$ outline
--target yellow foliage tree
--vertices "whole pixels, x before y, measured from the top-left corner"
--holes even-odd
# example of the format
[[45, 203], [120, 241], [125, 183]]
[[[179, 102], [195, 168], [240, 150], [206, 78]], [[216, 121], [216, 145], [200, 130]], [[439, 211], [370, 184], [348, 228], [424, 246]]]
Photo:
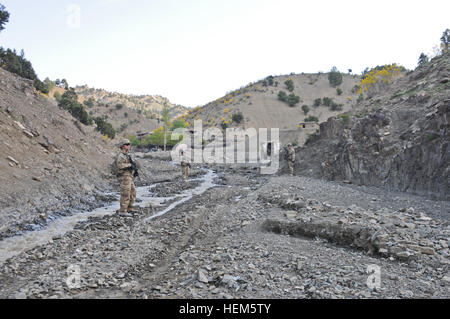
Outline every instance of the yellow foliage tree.
[[394, 63], [395, 64], [386, 65], [381, 68], [375, 68], [365, 75], [361, 82], [358, 94], [365, 93], [369, 96], [373, 96], [377, 92], [389, 86], [393, 79], [402, 75], [402, 68], [398, 66]]

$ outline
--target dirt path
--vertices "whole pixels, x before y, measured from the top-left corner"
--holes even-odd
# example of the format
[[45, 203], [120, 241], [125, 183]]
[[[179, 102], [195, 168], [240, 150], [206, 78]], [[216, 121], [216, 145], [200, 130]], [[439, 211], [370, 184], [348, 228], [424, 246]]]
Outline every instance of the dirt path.
[[[449, 298], [448, 246], [450, 234], [447, 221], [450, 203], [428, 201], [409, 195], [387, 193], [383, 191], [298, 177], [273, 176], [259, 176], [244, 169], [218, 171], [217, 186], [181, 204], [163, 216], [144, 222], [146, 218], [167, 207], [168, 203], [160, 207], [142, 209], [139, 215], [132, 218], [124, 218], [113, 215], [84, 222], [61, 238], [55, 238], [53, 242], [17, 256], [0, 266], [0, 298], [278, 298]], [[420, 254], [409, 260], [377, 254], [316, 236], [291, 235], [282, 229], [278, 232], [267, 231], [262, 225], [268, 220], [278, 220], [284, 223], [300, 223], [305, 216], [317, 216], [319, 221], [325, 220], [329, 211], [338, 213], [340, 218], [348, 218], [348, 224], [354, 223], [349, 215], [366, 213], [374, 214], [380, 224], [400, 211], [418, 216], [416, 228], [400, 227], [403, 232], [424, 231], [422, 241], [431, 241], [434, 255]], [[185, 188], [177, 176], [173, 181], [159, 184], [157, 192], [168, 196]], [[380, 287], [373, 289], [368, 288], [368, 265], [380, 269]], [[295, 198], [294, 202], [286, 206], [285, 198]], [[69, 284], [80, 284], [71, 290], [66, 283], [69, 277]], [[296, 208], [300, 197], [306, 204]], [[196, 182], [190, 181], [192, 189], [197, 186]], [[421, 219], [426, 215], [437, 219]], [[80, 281], [76, 281], [78, 269]], [[404, 224], [411, 226], [406, 218]]]

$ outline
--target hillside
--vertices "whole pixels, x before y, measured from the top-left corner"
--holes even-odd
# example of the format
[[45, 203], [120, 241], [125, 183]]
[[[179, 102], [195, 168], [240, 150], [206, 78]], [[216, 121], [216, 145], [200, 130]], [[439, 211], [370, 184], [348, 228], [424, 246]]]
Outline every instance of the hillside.
[[[252, 127], [257, 128], [278, 128], [282, 131], [297, 131], [299, 123], [305, 122], [305, 118], [313, 116], [318, 118], [319, 123], [325, 121], [330, 117], [354, 109], [357, 103], [358, 95], [355, 88], [360, 82], [360, 76], [354, 75], [342, 74], [342, 84], [335, 87], [329, 84], [328, 73], [324, 74], [298, 74], [270, 77], [231, 92], [225, 96], [200, 108], [196, 108], [188, 112], [186, 119], [192, 124], [195, 119], [202, 119], [204, 126], [212, 126], [221, 127], [224, 122], [229, 126], [240, 126], [246, 128]], [[291, 94], [285, 83], [289, 78], [293, 83], [293, 94], [300, 97], [299, 103], [292, 107], [278, 98], [279, 91], [284, 91], [287, 95]], [[232, 115], [241, 112], [245, 120], [241, 124], [232, 122]], [[329, 106], [324, 105], [323, 98], [330, 98], [337, 106], [335, 111]], [[303, 142], [307, 134], [298, 130], [297, 135], [301, 136]], [[303, 104], [309, 107], [309, 111], [306, 116], [302, 108]], [[322, 103], [318, 106], [314, 106], [316, 99], [321, 99]], [[343, 92], [339, 96], [338, 88]]]
[[110, 189], [107, 166], [117, 150], [112, 142], [102, 141], [102, 135], [95, 131], [95, 126], [86, 126], [77, 121], [67, 112], [58, 107], [56, 101], [42, 95], [35, 90], [31, 81], [0, 69], [0, 133], [1, 137], [0, 150], [2, 157], [0, 161], [0, 192], [2, 196], [0, 200], [0, 238], [6, 233], [12, 234], [22, 229], [27, 229], [26, 224], [45, 224], [54, 213], [65, 214], [75, 209], [88, 209], [101, 204], [105, 197], [104, 190]]
[[295, 169], [297, 174], [364, 185], [382, 186], [388, 189], [422, 194], [431, 197], [448, 200], [449, 165], [450, 161], [448, 145], [450, 138], [449, 122], [450, 112], [450, 54], [447, 52], [395, 81], [385, 90], [381, 90], [371, 98], [363, 101], [359, 111], [352, 112], [345, 118], [332, 118], [320, 125], [320, 132], [309, 141], [305, 147], [299, 148]]
[[[112, 125], [116, 131], [117, 138], [127, 137], [131, 135], [135, 135], [141, 133], [149, 132], [161, 126], [158, 119], [159, 115], [154, 114], [150, 115], [145, 111], [129, 107], [126, 106], [120, 98], [114, 99], [115, 98], [108, 99], [109, 103], [98, 102], [94, 97], [99, 95], [90, 95], [86, 96], [77, 94], [78, 96], [78, 101], [86, 106], [88, 113], [93, 117], [105, 117], [107, 122], [112, 124]], [[65, 91], [62, 87], [55, 86], [49, 91], [49, 96], [55, 100], [55, 93], [57, 92], [61, 95], [63, 95]], [[172, 110], [175, 114], [180, 109], [174, 105]], [[107, 91], [99, 90], [95, 90], [95, 92], [107, 92], [104, 94], [108, 95]], [[92, 104], [86, 103], [91, 97]], [[76, 88], [79, 92], [80, 87]]]
[[113, 107], [120, 104], [127, 108], [136, 110], [147, 118], [156, 119], [161, 117], [161, 112], [165, 103], [171, 108], [171, 117], [174, 118], [184, 114], [188, 111], [188, 108], [180, 105], [176, 105], [172, 103], [166, 98], [156, 95], [131, 95], [114, 92], [105, 91], [107, 90], [90, 88], [87, 86], [76, 86], [75, 90], [79, 97], [84, 101], [93, 98], [97, 105], [104, 106], [111, 106]]

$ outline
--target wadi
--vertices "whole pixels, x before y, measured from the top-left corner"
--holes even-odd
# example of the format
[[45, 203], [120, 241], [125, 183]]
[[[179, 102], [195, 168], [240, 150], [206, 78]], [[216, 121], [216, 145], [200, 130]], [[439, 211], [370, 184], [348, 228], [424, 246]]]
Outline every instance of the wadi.
[[[450, 167], [450, 55], [446, 30], [440, 53], [430, 59], [423, 59], [412, 71], [393, 63], [371, 68], [360, 74], [332, 69], [325, 73], [299, 73], [267, 76], [232, 91], [204, 105], [193, 108], [170, 102], [170, 97], [125, 94], [82, 86], [70, 86], [70, 80], [40, 80], [25, 56], [5, 48], [0, 49], [0, 285], [0, 298], [23, 299], [109, 298], [142, 299], [189, 298], [198, 299], [266, 298], [285, 299], [448, 298], [450, 250], [450, 207], [448, 186]], [[111, 165], [124, 145], [129, 146], [137, 167], [133, 182], [136, 188], [135, 211], [120, 215], [121, 182], [111, 170]], [[179, 313], [211, 315], [214, 309], [185, 303]], [[189, 161], [187, 182], [177, 157], [182, 145]], [[294, 151], [293, 174], [289, 174], [288, 143]], [[196, 123], [202, 123], [202, 134], [196, 135]], [[172, 138], [179, 128], [184, 134]]]

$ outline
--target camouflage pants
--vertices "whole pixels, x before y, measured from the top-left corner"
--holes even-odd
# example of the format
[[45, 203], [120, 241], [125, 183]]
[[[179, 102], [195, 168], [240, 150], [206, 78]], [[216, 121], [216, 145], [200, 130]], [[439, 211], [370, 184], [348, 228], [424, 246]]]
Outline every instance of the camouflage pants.
[[121, 194], [120, 203], [120, 211], [125, 213], [128, 209], [132, 208], [136, 198], [136, 191], [132, 176], [130, 175], [127, 175], [123, 176], [117, 177], [120, 184], [120, 190]]
[[187, 165], [183, 165], [181, 166], [182, 168], [182, 174], [184, 181], [187, 181], [187, 179], [189, 175], [189, 166]]
[[288, 171], [290, 175], [293, 175], [294, 171], [294, 162], [293, 162], [289, 160], [287, 162]]

